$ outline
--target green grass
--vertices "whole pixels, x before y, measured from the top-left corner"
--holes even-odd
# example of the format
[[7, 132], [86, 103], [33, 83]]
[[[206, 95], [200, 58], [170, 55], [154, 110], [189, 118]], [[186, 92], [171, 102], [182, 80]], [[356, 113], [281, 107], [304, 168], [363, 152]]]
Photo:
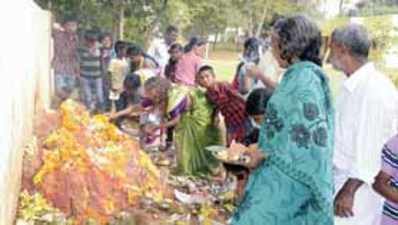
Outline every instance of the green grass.
[[233, 78], [235, 74], [237, 65], [238, 65], [238, 61], [215, 60], [207, 60], [206, 63], [212, 66], [214, 69], [217, 76], [217, 79], [223, 81], [232, 81]]
[[239, 62], [239, 52], [235, 51], [218, 50], [216, 51], [210, 51], [209, 54], [209, 59], [204, 63], [211, 65], [215, 70], [217, 77], [218, 80], [227, 81], [232, 81], [236, 71], [236, 68]]

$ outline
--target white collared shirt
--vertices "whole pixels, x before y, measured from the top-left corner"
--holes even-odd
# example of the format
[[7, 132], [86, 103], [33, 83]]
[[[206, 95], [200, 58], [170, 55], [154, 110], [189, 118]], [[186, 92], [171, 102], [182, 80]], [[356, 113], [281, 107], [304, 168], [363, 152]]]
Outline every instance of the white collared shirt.
[[148, 49], [147, 53], [153, 57], [157, 62], [160, 66], [162, 68], [164, 68], [167, 64], [170, 56], [169, 55], [169, 46], [164, 39], [155, 39], [151, 44], [149, 48]]
[[381, 154], [382, 148], [385, 142], [396, 133], [397, 129], [398, 109], [398, 97], [396, 88], [390, 80], [384, 75], [376, 70], [372, 63], [367, 63], [350, 76], [344, 83], [336, 103], [335, 140], [334, 163], [335, 179], [337, 191], [345, 182], [349, 178], [355, 178], [371, 184], [381, 167]]
[[274, 81], [278, 83], [280, 83], [280, 82], [282, 79], [283, 74], [285, 71], [284, 69], [280, 67], [277, 61], [274, 57], [272, 53], [271, 49], [268, 49], [262, 56], [259, 63], [259, 69], [263, 71], [264, 75], [270, 78]]

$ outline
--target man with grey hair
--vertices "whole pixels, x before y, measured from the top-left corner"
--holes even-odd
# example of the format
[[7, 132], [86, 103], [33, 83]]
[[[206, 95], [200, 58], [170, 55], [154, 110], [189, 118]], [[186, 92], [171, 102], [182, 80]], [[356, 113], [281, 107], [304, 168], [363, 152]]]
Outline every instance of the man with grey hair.
[[379, 225], [382, 211], [382, 199], [372, 188], [372, 183], [381, 166], [381, 151], [384, 143], [395, 134], [397, 126], [398, 106], [398, 96], [395, 87], [387, 77], [378, 71], [368, 59], [371, 43], [368, 33], [363, 26], [356, 24], [351, 24], [334, 30], [330, 46], [331, 52], [328, 60], [334, 68], [343, 72], [347, 77], [342, 86], [339, 96], [336, 101], [335, 148], [333, 164], [335, 177], [335, 225]]

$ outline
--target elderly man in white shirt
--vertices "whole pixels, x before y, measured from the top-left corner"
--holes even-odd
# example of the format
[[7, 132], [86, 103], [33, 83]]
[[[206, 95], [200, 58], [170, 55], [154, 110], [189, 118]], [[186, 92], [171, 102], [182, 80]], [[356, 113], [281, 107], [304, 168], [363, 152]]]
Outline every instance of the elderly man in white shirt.
[[336, 103], [335, 147], [334, 158], [335, 188], [336, 192], [335, 199], [335, 225], [379, 225], [383, 199], [371, 187], [374, 178], [380, 169], [381, 161], [381, 151], [384, 143], [395, 134], [397, 126], [398, 106], [398, 98], [396, 89], [390, 80], [376, 69], [374, 65], [368, 59], [371, 42], [365, 28], [357, 24], [350, 24], [344, 27], [338, 28], [333, 32], [330, 46], [331, 50], [329, 61], [335, 68], [345, 73], [347, 77], [343, 85]]
[[150, 55], [155, 59], [160, 66], [163, 70], [168, 63], [170, 57], [169, 54], [169, 47], [174, 43], [175, 43], [178, 37], [179, 31], [177, 27], [171, 25], [167, 27], [167, 28], [163, 39], [155, 39], [151, 44], [147, 52]]

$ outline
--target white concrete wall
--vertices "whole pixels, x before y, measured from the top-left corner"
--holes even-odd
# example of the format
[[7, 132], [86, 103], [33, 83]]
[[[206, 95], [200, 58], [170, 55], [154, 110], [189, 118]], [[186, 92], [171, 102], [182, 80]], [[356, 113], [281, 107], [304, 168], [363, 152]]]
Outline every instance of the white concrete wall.
[[12, 225], [15, 215], [17, 200], [19, 194], [23, 151], [23, 146], [32, 134], [33, 117], [36, 107], [45, 108], [49, 106], [50, 86], [50, 14], [42, 10], [31, 0], [0, 1], [0, 28], [1, 32], [0, 39], [0, 225]]
[[339, 13], [339, 0], [321, 0], [316, 4], [318, 5], [318, 9], [325, 17], [326, 18], [332, 18], [338, 15]]
[[[327, 19], [332, 18], [338, 16], [340, 9], [340, 1], [342, 0], [315, 0], [313, 1], [318, 7], [318, 9]], [[363, 0], [344, 0], [344, 2], [342, 8], [343, 12], [347, 13], [349, 9], [354, 9], [356, 4], [365, 1]]]

